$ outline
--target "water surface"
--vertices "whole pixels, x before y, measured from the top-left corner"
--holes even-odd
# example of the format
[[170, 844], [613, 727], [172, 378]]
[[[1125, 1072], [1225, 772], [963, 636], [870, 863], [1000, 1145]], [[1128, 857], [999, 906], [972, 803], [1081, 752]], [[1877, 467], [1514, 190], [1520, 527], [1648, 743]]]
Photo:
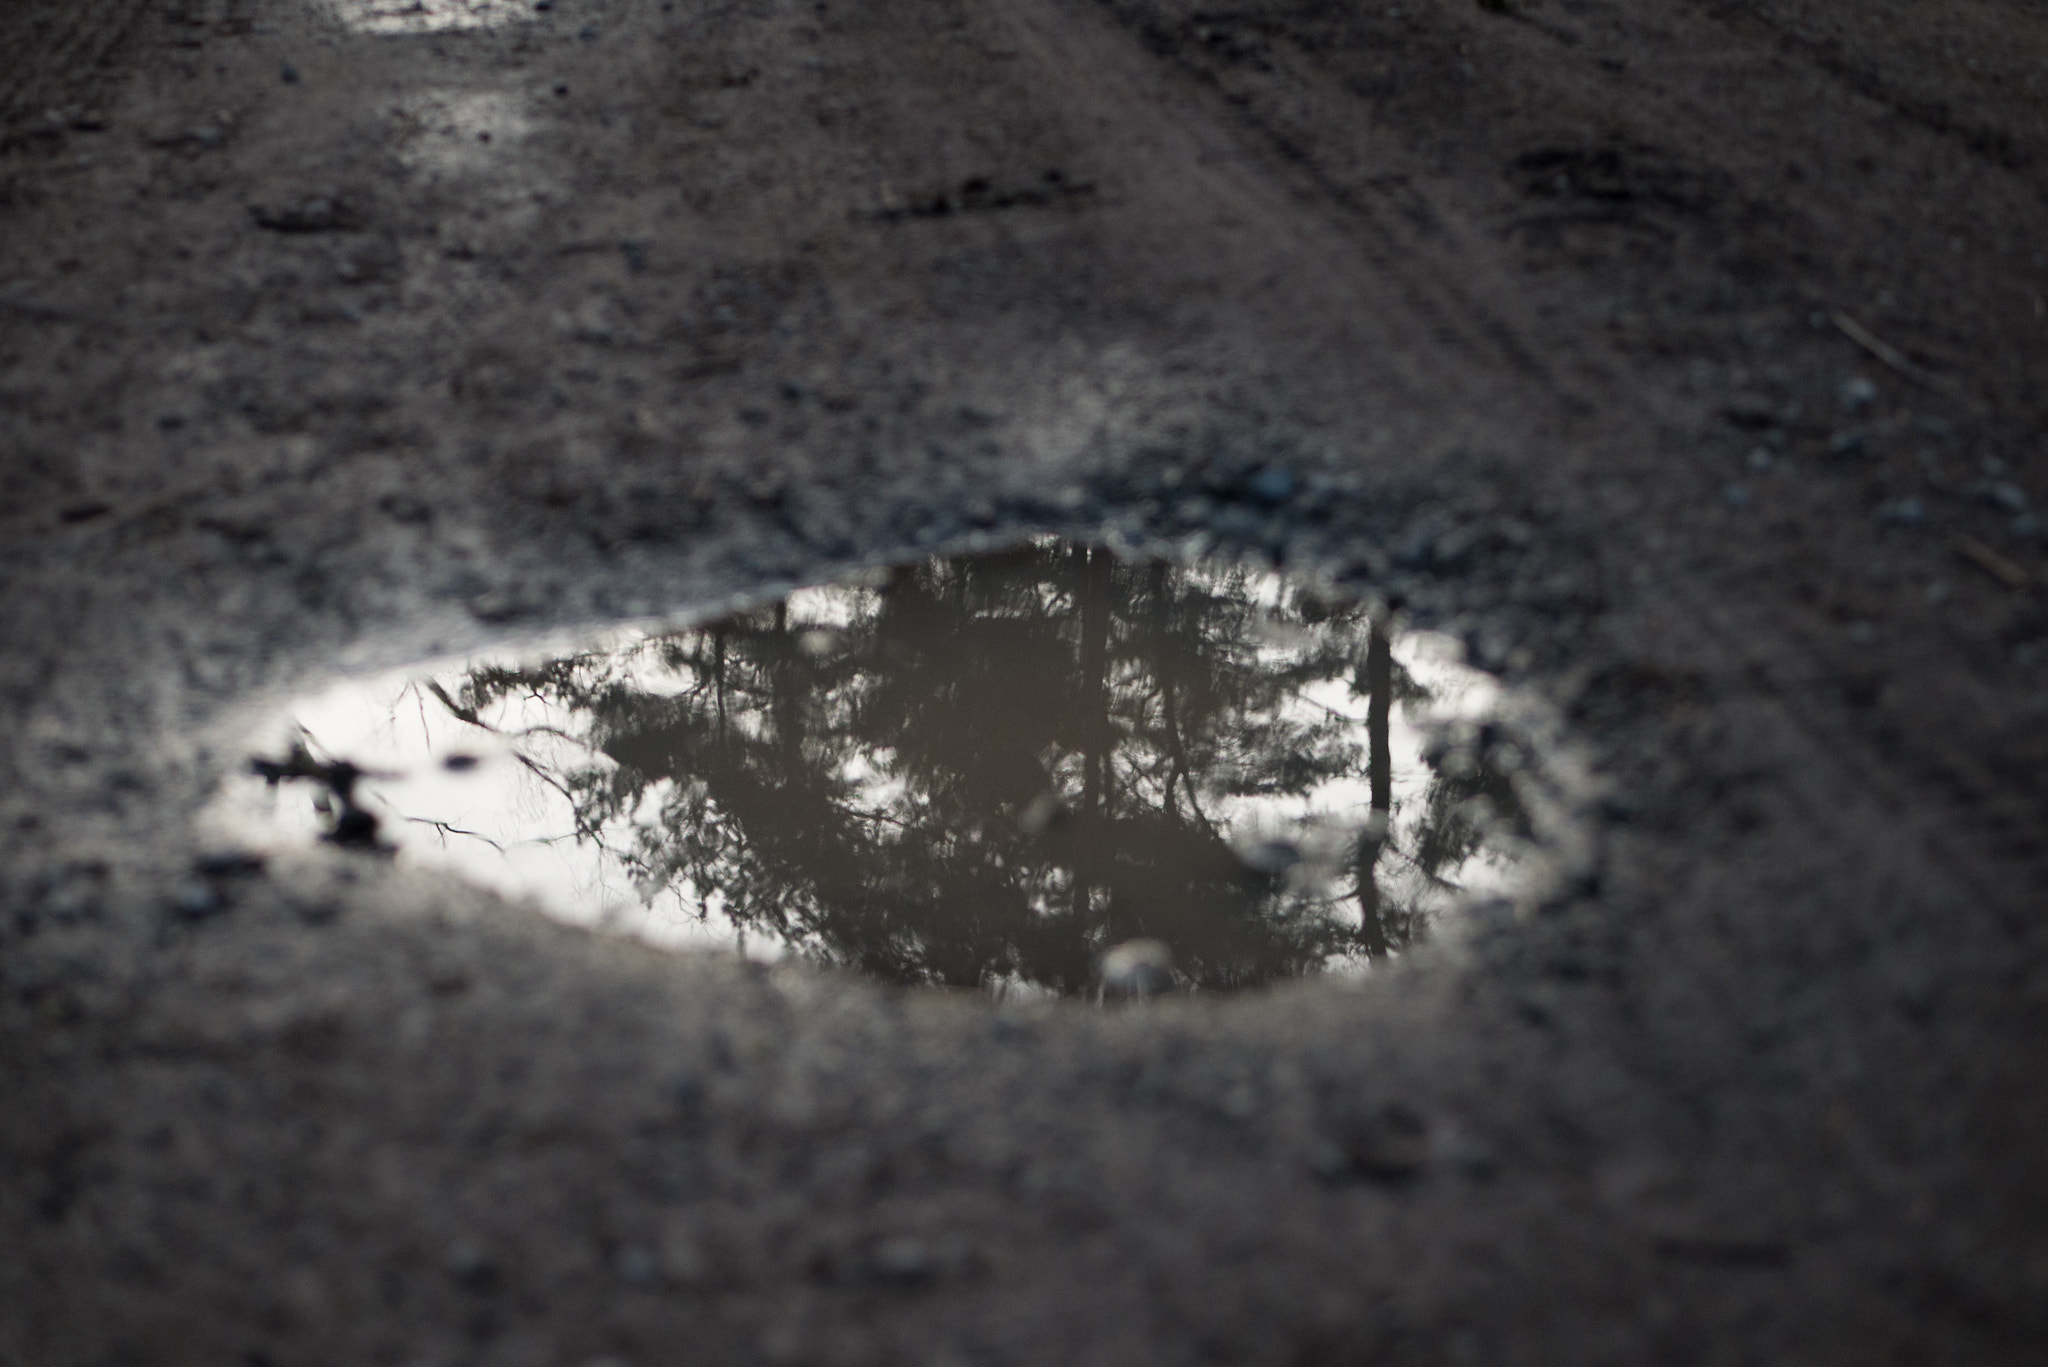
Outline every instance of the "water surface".
[[1258, 568], [1122, 558], [1104, 549], [1048, 539], [1006, 552], [936, 559], [810, 589], [682, 631], [626, 632], [554, 659], [487, 661], [350, 683], [295, 703], [264, 749], [273, 783], [248, 778], [229, 794], [222, 818], [243, 834], [298, 832], [378, 846], [540, 901], [556, 914], [678, 946], [722, 944], [759, 957], [799, 956], [900, 982], [1062, 995], [1099, 991], [1107, 952], [1113, 984], [1135, 962], [1139, 987], [1219, 992], [1316, 972], [1357, 971], [1443, 931], [1476, 904], [1528, 896], [1555, 864], [1537, 840], [1557, 784], [1491, 677], [1458, 664], [1442, 637], [1390, 637], [1364, 606]]

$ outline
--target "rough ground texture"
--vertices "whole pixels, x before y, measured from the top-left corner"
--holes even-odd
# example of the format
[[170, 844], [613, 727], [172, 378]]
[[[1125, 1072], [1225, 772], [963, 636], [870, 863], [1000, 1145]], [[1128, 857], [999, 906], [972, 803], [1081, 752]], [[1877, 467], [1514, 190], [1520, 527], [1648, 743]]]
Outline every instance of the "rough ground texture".
[[[427, 33], [311, 0], [12, 0], [0, 15], [0, 1070], [0, 1363], [13, 1364], [1162, 1363], [2024, 1363], [2048, 1336], [2048, 616], [2038, 508], [2048, 503], [2048, 7], [2036, 0], [1420, 0], [1195, 7], [1180, 0], [584, 0], [469, 6], [492, 24]], [[326, 673], [666, 612], [971, 535], [1048, 527], [1250, 549], [1358, 582], [1563, 708], [1610, 780], [1599, 868], [1532, 918], [1354, 989], [1312, 985], [1201, 1009], [1017, 1011], [656, 953], [571, 932], [466, 888], [337, 851], [203, 868], [191, 815], [239, 751], [234, 708]], [[1261, 503], [1243, 476], [1261, 462], [1291, 471], [1299, 493]]]

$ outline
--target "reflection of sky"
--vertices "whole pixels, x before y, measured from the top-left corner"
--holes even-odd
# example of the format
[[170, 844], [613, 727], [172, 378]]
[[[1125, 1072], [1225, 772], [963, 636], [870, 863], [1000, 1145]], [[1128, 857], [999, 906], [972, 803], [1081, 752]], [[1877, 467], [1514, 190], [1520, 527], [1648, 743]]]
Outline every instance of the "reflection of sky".
[[[600, 842], [577, 839], [570, 798], [522, 760], [555, 774], [609, 762], [571, 739], [581, 717], [536, 697], [506, 699], [482, 715], [489, 731], [456, 718], [410, 672], [351, 682], [295, 703], [290, 716], [321, 755], [344, 756], [379, 775], [366, 791], [403, 863], [455, 873], [513, 898], [533, 898], [556, 918], [607, 928], [676, 950], [732, 944], [738, 933], [686, 883], [643, 900], [630, 872], [605, 847], [629, 848], [633, 826], [660, 819], [671, 781], [650, 786], [628, 817], [606, 826]], [[1365, 780], [1345, 777], [1291, 797], [1227, 797], [1211, 815], [1245, 848], [1263, 840], [1291, 840], [1308, 856], [1301, 874], [1334, 876], [1371, 805]], [[1433, 774], [1421, 758], [1426, 722], [1484, 715], [1496, 692], [1492, 680], [1449, 659], [1431, 637], [1410, 636], [1397, 643], [1395, 656], [1439, 701], [1418, 718], [1396, 702], [1390, 728], [1395, 800], [1395, 849], [1404, 845]], [[234, 786], [214, 815], [235, 836], [315, 836], [321, 829], [307, 784], [269, 788], [248, 778]], [[1295, 698], [1287, 711], [1306, 720], [1336, 710], [1364, 725], [1365, 705], [1342, 680], [1329, 680]], [[905, 795], [905, 785], [867, 760], [857, 760], [858, 806], [881, 811]], [[1391, 859], [1380, 866], [1380, 882], [1402, 899], [1441, 911], [1455, 896], [1428, 889]], [[1472, 893], [1502, 883], [1506, 868], [1484, 850], [1447, 876]], [[650, 693], [677, 692], [685, 681], [640, 651], [627, 674]], [[453, 753], [476, 758], [472, 768], [450, 771], [441, 762]], [[777, 946], [754, 938], [747, 953], [776, 958]], [[439, 678], [452, 691], [463, 670], [444, 670]], [[280, 729], [271, 746], [283, 748], [292, 732]]]
[[[484, 714], [490, 731], [455, 718], [409, 670], [336, 687], [293, 704], [289, 723], [267, 742], [280, 750], [300, 727], [318, 754], [345, 756], [379, 777], [365, 784], [367, 804], [385, 819], [384, 836], [399, 847], [401, 862], [453, 872], [514, 898], [533, 897], [551, 914], [573, 923], [607, 926], [671, 948], [730, 944], [734, 933], [728, 925], [701, 922], [666, 897], [644, 905], [631, 874], [599, 845], [575, 839], [576, 823], [570, 798], [522, 762], [522, 757], [551, 772], [587, 767], [604, 759], [550, 731], [574, 729], [579, 721], [570, 711], [531, 697], [507, 699]], [[322, 828], [310, 788], [302, 784], [269, 789], [250, 779], [229, 794], [220, 817], [239, 834], [268, 830], [315, 837]], [[651, 784], [629, 821], [657, 819], [670, 786]], [[474, 757], [475, 767], [451, 771], [442, 763], [451, 754]], [[452, 686], [463, 671], [454, 668], [439, 676]]]
[[[1421, 756], [1429, 725], [1485, 717], [1498, 696], [1497, 684], [1488, 676], [1453, 662], [1437, 637], [1410, 636], [1395, 644], [1393, 657], [1432, 698], [1417, 716], [1405, 701], [1392, 704], [1389, 724], [1392, 800], [1391, 841], [1377, 873], [1380, 884], [1400, 900], [1427, 908], [1449, 897], [1434, 896], [1422, 879], [1401, 864], [1400, 851], [1411, 848], [1424, 794], [1435, 775]], [[1304, 873], [1332, 879], [1344, 876], [1360, 824], [1370, 809], [1370, 785], [1365, 775], [1332, 777], [1300, 796], [1227, 799], [1221, 813], [1241, 847], [1265, 840], [1284, 840], [1297, 844], [1305, 857]], [[1339, 678], [1308, 685], [1279, 712], [1283, 720], [1311, 723], [1336, 714], [1355, 723], [1363, 745], [1370, 702]], [[1497, 880], [1489, 877], [1488, 852], [1483, 849], [1443, 876], [1466, 892], [1488, 891]]]
[[[257, 746], [280, 752], [301, 729], [319, 756], [344, 757], [380, 776], [364, 786], [403, 862], [450, 871], [514, 897], [530, 896], [562, 920], [606, 927], [673, 948], [732, 945], [739, 936], [709, 900], [686, 883], [641, 894], [629, 869], [612, 851], [633, 849], [635, 828], [657, 822], [674, 785], [666, 780], [642, 794], [633, 811], [607, 824], [597, 840], [577, 839], [573, 805], [556, 777], [611, 765], [576, 739], [589, 723], [576, 712], [532, 695], [508, 697], [487, 708], [476, 726], [452, 716], [415, 670], [342, 685], [296, 702]], [[1420, 819], [1433, 773], [1421, 754], [1436, 724], [1489, 716], [1500, 698], [1492, 678], [1456, 662], [1456, 646], [1445, 638], [1413, 633], [1395, 642], [1393, 657], [1430, 696], [1428, 704], [1393, 703], [1389, 727], [1393, 796], [1393, 838], [1377, 879], [1397, 901], [1434, 914], [1454, 904], [1458, 893], [1427, 884], [1400, 856]], [[1305, 858], [1293, 876], [1301, 884], [1344, 884], [1358, 831], [1370, 810], [1369, 786], [1363, 775], [1332, 778], [1295, 796], [1215, 795], [1209, 814], [1241, 850], [1274, 839], [1294, 844]], [[235, 786], [215, 814], [239, 839], [288, 832], [308, 838], [322, 829], [305, 784], [269, 790], [253, 778]], [[657, 636], [618, 637], [605, 645], [605, 675], [642, 693], [667, 696], [690, 687], [690, 671], [665, 664]], [[818, 631], [805, 648], [832, 649], [832, 634], [871, 607], [873, 595], [855, 587], [801, 590], [787, 601], [790, 629]], [[1344, 678], [1309, 685], [1282, 706], [1278, 721], [1319, 722], [1334, 714], [1356, 724], [1363, 748], [1368, 704]], [[844, 773], [862, 810], [884, 812], [915, 796], [891, 770], [887, 751], [853, 758]], [[1512, 873], [1499, 851], [1483, 848], [1459, 867], [1442, 871], [1449, 883], [1468, 892], [1498, 891]], [[1314, 648], [1313, 632], [1290, 629], [1274, 633], [1259, 652], [1277, 664]], [[471, 663], [431, 674], [453, 696]], [[774, 958], [780, 947], [756, 938], [745, 951]], [[451, 754], [473, 757], [474, 766], [452, 771], [442, 763]]]
[[330, 9], [342, 24], [353, 31], [377, 34], [419, 34], [490, 28], [533, 17], [532, 0], [326, 0]]

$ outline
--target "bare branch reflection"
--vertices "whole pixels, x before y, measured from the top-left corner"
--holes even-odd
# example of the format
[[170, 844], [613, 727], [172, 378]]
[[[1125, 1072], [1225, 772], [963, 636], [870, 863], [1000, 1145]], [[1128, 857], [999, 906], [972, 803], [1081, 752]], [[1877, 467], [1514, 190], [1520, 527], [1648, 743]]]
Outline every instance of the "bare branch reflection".
[[577, 839], [602, 843], [642, 891], [816, 959], [905, 983], [1088, 991], [1104, 948], [1141, 937], [1169, 945], [1183, 987], [1233, 990], [1397, 951], [1415, 941], [1489, 831], [1517, 821], [1512, 783], [1474, 747], [1436, 747], [1407, 791], [1398, 791], [1389, 736], [1396, 706], [1428, 697], [1360, 607], [1330, 603], [1270, 575], [1123, 560], [1099, 549], [1047, 542], [998, 555], [927, 562], [868, 585], [817, 589], [701, 629], [520, 668], [480, 668], [434, 693], [451, 714], [479, 726], [507, 700], [541, 700], [579, 747], [520, 759], [573, 805]]

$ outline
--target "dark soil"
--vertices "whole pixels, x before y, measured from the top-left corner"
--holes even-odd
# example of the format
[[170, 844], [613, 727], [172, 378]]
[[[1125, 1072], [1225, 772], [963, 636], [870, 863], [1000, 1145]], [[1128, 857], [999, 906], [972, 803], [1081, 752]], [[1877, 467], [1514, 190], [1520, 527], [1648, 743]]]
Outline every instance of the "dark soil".
[[[1138, 0], [899, 4], [561, 0], [498, 27], [398, 37], [353, 32], [312, 0], [16, 0], [0, 14], [0, 898], [0, 1362], [481, 1363], [2033, 1363], [2048, 1329], [2048, 894], [2048, 388], [2048, 10], [2036, 0], [1255, 4], [1223, 12]], [[984, 534], [1049, 529], [1262, 554], [1355, 583], [1565, 710], [1611, 782], [1600, 866], [1534, 917], [1355, 989], [1310, 984], [1212, 1006], [1019, 1009], [644, 951], [341, 848], [254, 865], [201, 842], [191, 816], [243, 752], [238, 708], [327, 674], [671, 613]]]

